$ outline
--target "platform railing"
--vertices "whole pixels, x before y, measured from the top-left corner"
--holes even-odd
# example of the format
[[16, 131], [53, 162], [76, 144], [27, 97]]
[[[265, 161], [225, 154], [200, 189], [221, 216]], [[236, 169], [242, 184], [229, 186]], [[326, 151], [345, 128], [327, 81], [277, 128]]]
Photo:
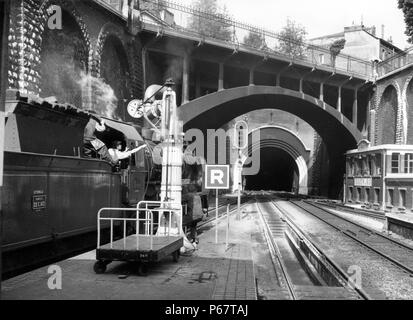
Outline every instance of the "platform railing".
[[[136, 248], [138, 249], [139, 247], [140, 236], [149, 237], [150, 245], [150, 250], [153, 250], [154, 237], [165, 237], [178, 236], [183, 234], [182, 229], [182, 205], [168, 202], [149, 202], [143, 201], [138, 204], [136, 208], [103, 208], [98, 211], [97, 218], [97, 249], [101, 248], [101, 237], [102, 226], [104, 222], [110, 222], [110, 249], [114, 249], [114, 227], [115, 223], [121, 223], [123, 226], [123, 249], [126, 249], [127, 236], [127, 222], [135, 223]], [[132, 212], [137, 215], [133, 218], [113, 217], [103, 216], [109, 212]], [[172, 225], [173, 216], [176, 218], [177, 228], [177, 233], [172, 235], [171, 230], [175, 229]], [[153, 219], [156, 213], [158, 215], [156, 224]], [[144, 229], [142, 234], [140, 224], [144, 223]], [[140, 213], [144, 213], [145, 217], [140, 219]], [[162, 230], [162, 219], [164, 219], [165, 223]], [[155, 235], [154, 231], [157, 225], [157, 231]]]

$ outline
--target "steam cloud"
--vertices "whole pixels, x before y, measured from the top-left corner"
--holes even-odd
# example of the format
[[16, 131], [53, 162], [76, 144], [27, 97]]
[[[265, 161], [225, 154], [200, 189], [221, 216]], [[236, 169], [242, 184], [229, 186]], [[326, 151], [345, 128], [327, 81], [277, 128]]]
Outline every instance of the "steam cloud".
[[97, 113], [106, 117], [120, 120], [116, 112], [118, 105], [118, 99], [116, 96], [114, 91], [111, 86], [104, 82], [104, 80], [99, 78], [94, 77], [89, 74], [82, 72], [79, 79], [78, 84], [83, 88], [91, 88], [90, 94], [94, 99], [94, 103], [90, 102], [90, 108]]

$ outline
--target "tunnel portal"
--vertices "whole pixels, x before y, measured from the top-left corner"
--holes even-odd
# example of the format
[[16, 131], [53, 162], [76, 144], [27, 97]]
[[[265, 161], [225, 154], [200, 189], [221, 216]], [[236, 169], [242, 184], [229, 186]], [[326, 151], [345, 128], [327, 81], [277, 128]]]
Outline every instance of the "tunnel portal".
[[252, 191], [267, 190], [292, 192], [298, 185], [298, 169], [295, 160], [285, 151], [279, 148], [262, 148], [260, 156], [260, 170], [258, 174], [254, 176], [245, 176], [246, 184], [244, 189]]

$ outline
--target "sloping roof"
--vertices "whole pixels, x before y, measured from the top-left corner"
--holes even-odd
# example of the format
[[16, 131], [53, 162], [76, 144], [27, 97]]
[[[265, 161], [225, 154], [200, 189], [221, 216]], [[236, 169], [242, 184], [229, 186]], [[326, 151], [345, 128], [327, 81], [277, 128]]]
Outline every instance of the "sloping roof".
[[14, 112], [9, 108], [12, 108], [19, 103], [26, 103], [36, 107], [42, 108], [58, 112], [63, 112], [70, 115], [74, 116], [78, 116], [84, 118], [88, 118], [92, 115], [90, 113], [84, 110], [78, 108], [70, 104], [52, 103], [44, 99], [37, 96], [28, 94], [22, 93], [18, 90], [12, 89], [8, 89], [6, 92], [6, 112]]
[[345, 33], [344, 32], [340, 32], [340, 33], [331, 34], [327, 35], [314, 38], [313, 38], [308, 41], [314, 41], [316, 40], [327, 39], [340, 37], [344, 37]]
[[105, 121], [105, 124], [109, 127], [118, 131], [124, 134], [124, 135], [128, 140], [132, 140], [141, 142], [145, 141], [143, 139], [136, 129], [131, 125], [125, 123], [102, 117]]

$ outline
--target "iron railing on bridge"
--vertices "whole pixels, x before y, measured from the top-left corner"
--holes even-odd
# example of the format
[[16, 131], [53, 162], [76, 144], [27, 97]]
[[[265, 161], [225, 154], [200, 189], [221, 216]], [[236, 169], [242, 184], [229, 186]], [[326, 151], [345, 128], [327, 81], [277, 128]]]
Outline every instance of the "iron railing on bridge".
[[[169, 30], [179, 31], [182, 35], [195, 36], [204, 41], [212, 40], [218, 44], [234, 46], [234, 50], [247, 49], [268, 57], [279, 58], [297, 63], [308, 63], [315, 67], [325, 67], [369, 80], [373, 78], [373, 63], [351, 56], [343, 54], [333, 55], [330, 49], [280, 36], [278, 33], [238, 21], [223, 13], [212, 13], [204, 11], [169, 0], [139, 0], [140, 10], [146, 10], [156, 16], [163, 21], [162, 25], [156, 25], [152, 19], [142, 18], [143, 27], [149, 29], [156, 26], [162, 32]], [[114, 0], [98, 0], [110, 4]], [[165, 16], [165, 12], [172, 14], [168, 20]], [[117, 10], [121, 10], [121, 6], [116, 5]]]
[[377, 69], [378, 77], [383, 77], [390, 73], [406, 67], [410, 65], [413, 65], [413, 47], [412, 47], [407, 50], [399, 53], [379, 63]]

